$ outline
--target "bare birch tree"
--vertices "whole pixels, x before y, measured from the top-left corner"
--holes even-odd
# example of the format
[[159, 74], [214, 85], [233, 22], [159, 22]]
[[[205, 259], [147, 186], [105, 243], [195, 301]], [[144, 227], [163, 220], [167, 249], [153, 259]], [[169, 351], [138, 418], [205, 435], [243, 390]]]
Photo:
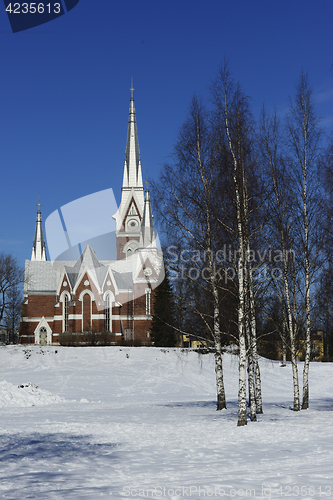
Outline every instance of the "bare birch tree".
[[289, 260], [289, 253], [290, 245], [293, 240], [290, 234], [293, 226], [286, 193], [287, 174], [283, 160], [281, 149], [282, 138], [278, 119], [276, 115], [269, 117], [264, 108], [262, 112], [260, 127], [261, 137], [261, 150], [263, 161], [265, 161], [271, 177], [272, 185], [272, 193], [268, 210], [272, 213], [271, 222], [273, 225], [273, 233], [276, 229], [277, 235], [277, 239], [272, 240], [277, 241], [281, 251], [281, 266], [282, 288], [279, 287], [280, 283], [273, 282], [275, 294], [279, 297], [285, 319], [285, 324], [289, 334], [293, 380], [294, 399], [293, 406], [294, 411], [299, 411], [300, 407], [299, 390], [295, 326], [295, 296], [296, 292], [294, 287], [295, 277], [294, 263]]
[[325, 346], [325, 358], [332, 361], [333, 355], [333, 257], [333, 163], [333, 134], [329, 137], [328, 144], [323, 153], [321, 161], [322, 165], [322, 174], [321, 183], [324, 188], [322, 192], [324, 200], [322, 209], [323, 217], [322, 231], [323, 251], [323, 255], [322, 272], [320, 278], [320, 285], [317, 300], [317, 307], [320, 325], [324, 332]]
[[316, 263], [317, 253], [313, 239], [312, 228], [317, 213], [313, 205], [313, 188], [315, 183], [315, 176], [318, 165], [319, 145], [321, 133], [315, 113], [313, 98], [313, 92], [306, 74], [302, 71], [297, 84], [295, 98], [290, 104], [290, 112], [287, 118], [287, 130], [289, 138], [289, 151], [293, 160], [294, 178], [297, 185], [300, 203], [299, 210], [299, 219], [302, 238], [302, 259], [304, 263], [305, 313], [305, 330], [306, 334], [305, 347], [305, 356], [303, 374], [303, 390], [302, 409], [307, 409], [309, 405], [309, 368], [311, 348], [311, 282], [317, 267]]
[[167, 232], [177, 236], [183, 246], [182, 257], [185, 251], [196, 254], [196, 259], [190, 259], [191, 267], [184, 268], [179, 261], [174, 262], [173, 270], [182, 274], [181, 279], [188, 279], [195, 283], [196, 288], [210, 294], [212, 307], [212, 313], [197, 307], [192, 303], [195, 313], [199, 315], [204, 325], [211, 333], [214, 342], [216, 382], [217, 388], [217, 411], [226, 408], [226, 402], [223, 378], [222, 355], [222, 345], [219, 308], [219, 277], [216, 272], [216, 233], [214, 229], [215, 221], [213, 215], [213, 208], [215, 204], [217, 169], [216, 169], [214, 149], [205, 110], [198, 99], [194, 97], [191, 104], [188, 119], [180, 130], [175, 149], [175, 163], [171, 166], [166, 166], [160, 180], [159, 185], [155, 185], [155, 191], [158, 201], [156, 207]]
[[[237, 300], [237, 320], [239, 355], [238, 421], [237, 426], [247, 425], [246, 380], [247, 346], [246, 336], [248, 332], [248, 348], [257, 363], [255, 331], [250, 335], [251, 330], [250, 325], [255, 328], [254, 315], [249, 322], [250, 311], [254, 309], [253, 299], [255, 294], [249, 295], [249, 290], [253, 285], [253, 281], [249, 279], [249, 265], [246, 257], [250, 244], [248, 177], [251, 159], [251, 146], [252, 119], [249, 111], [248, 100], [240, 88], [231, 78], [227, 62], [220, 69], [217, 76], [212, 85], [212, 97], [216, 121], [219, 125], [217, 141], [221, 150], [221, 164], [226, 165], [225, 155], [227, 151], [229, 165], [227, 171], [231, 180], [230, 184], [235, 214], [234, 221], [226, 222], [222, 218], [218, 218], [220, 225], [225, 225], [227, 230], [233, 234], [236, 248]], [[253, 366], [250, 362], [251, 419], [255, 420], [256, 406], [253, 382]], [[259, 384], [261, 378], [257, 377], [257, 381]]]

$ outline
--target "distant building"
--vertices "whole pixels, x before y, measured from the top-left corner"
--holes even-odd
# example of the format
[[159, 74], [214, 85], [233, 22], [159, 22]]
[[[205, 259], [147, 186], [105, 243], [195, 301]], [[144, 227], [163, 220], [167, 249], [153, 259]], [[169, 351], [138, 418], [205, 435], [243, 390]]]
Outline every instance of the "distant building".
[[179, 334], [177, 340], [176, 347], [189, 348], [196, 348], [207, 347], [209, 344], [206, 339], [202, 338], [198, 338], [198, 337], [192, 334]]
[[121, 202], [117, 212], [113, 217], [116, 223], [117, 261], [99, 261], [90, 245], [86, 246], [77, 261], [47, 261], [41, 214], [39, 202], [31, 259], [25, 262], [25, 276], [24, 299], [19, 339], [19, 343], [33, 343], [42, 345], [58, 343], [59, 337], [62, 333], [99, 332], [109, 332], [111, 340], [116, 343], [121, 339], [146, 344], [150, 343], [150, 325], [153, 309], [153, 291], [163, 276], [163, 259], [157, 248], [148, 184], [144, 194], [133, 92], [131, 88], [131, 94]]
[[[323, 331], [312, 331], [310, 337], [311, 342], [310, 361], [322, 361], [324, 354], [324, 340]], [[298, 340], [298, 345], [297, 354], [298, 358], [304, 360], [306, 347], [306, 343], [305, 334]]]
[[[323, 331], [311, 331], [311, 342], [310, 361], [322, 361], [324, 357], [324, 338]], [[297, 342], [297, 346], [296, 355], [298, 360], [304, 360], [305, 356], [306, 347], [306, 343], [305, 334], [301, 334]], [[282, 343], [279, 343], [278, 348], [278, 359], [282, 360], [283, 356], [282, 347]]]

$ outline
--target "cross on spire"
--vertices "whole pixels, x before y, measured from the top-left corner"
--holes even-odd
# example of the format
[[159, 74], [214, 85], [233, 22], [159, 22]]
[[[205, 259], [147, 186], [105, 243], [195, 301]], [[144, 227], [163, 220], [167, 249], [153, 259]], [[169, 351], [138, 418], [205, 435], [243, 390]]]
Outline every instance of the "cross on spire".
[[40, 212], [40, 208], [42, 204], [40, 202], [40, 194], [38, 194], [38, 203], [36, 204], [38, 208], [38, 212]]
[[148, 190], [149, 183], [148, 176], [148, 171], [146, 174], [146, 179], [145, 183], [146, 187], [146, 190]]
[[131, 88], [129, 89], [131, 93], [131, 99], [134, 99], [133, 94], [135, 90], [133, 87], [133, 75], [131, 78]]

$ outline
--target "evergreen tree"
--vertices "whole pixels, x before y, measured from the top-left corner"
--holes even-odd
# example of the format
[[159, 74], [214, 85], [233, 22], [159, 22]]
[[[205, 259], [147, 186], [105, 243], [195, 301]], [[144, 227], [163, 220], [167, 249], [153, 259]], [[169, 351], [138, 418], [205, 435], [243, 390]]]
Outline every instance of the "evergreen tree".
[[174, 347], [176, 342], [176, 337], [173, 325], [175, 316], [173, 296], [169, 276], [166, 268], [165, 278], [161, 284], [155, 289], [153, 316], [151, 327], [151, 337], [156, 347]]

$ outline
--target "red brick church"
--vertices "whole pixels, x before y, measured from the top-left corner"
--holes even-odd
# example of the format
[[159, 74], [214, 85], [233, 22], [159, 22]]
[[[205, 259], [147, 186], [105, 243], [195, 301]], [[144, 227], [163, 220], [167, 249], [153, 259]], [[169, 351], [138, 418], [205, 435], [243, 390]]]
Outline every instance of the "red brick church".
[[135, 341], [144, 345], [150, 343], [150, 324], [152, 317], [153, 290], [164, 279], [163, 257], [157, 246], [148, 185], [144, 193], [133, 92], [131, 88], [131, 94], [121, 202], [117, 211], [113, 216], [116, 222], [116, 247], [117, 260], [104, 261], [98, 259], [92, 247], [87, 244], [77, 261], [57, 260], [47, 261], [40, 207], [39, 203], [31, 260], [26, 260], [25, 267], [24, 303], [22, 313], [19, 342], [39, 345], [57, 344], [62, 333], [101, 332], [108, 332], [112, 342], [117, 343], [121, 340]]

